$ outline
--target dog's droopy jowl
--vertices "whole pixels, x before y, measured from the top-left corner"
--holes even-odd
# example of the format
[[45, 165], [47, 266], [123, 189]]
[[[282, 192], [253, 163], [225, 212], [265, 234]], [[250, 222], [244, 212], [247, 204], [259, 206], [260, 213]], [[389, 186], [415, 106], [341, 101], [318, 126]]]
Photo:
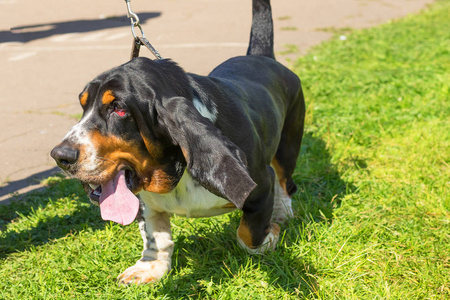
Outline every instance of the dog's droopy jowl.
[[239, 209], [243, 213], [237, 232], [237, 242], [251, 253], [263, 253], [275, 248], [281, 230], [277, 224], [293, 216], [290, 197], [297, 189], [292, 177], [302, 140], [305, 108], [299, 77], [275, 60], [273, 53], [273, 30], [270, 4], [268, 0], [253, 0], [253, 22], [247, 55], [229, 59], [217, 67], [206, 77], [185, 72], [171, 60], [152, 60], [145, 58], [136, 58], [100, 75], [88, 84], [78, 97], [84, 112], [82, 118], [52, 151], [51, 155], [66, 173], [82, 182], [92, 202], [100, 206], [102, 218], [126, 225], [138, 220], [144, 246], [141, 259], [133, 266], [124, 271], [118, 278], [121, 283], [148, 283], [162, 278], [170, 269], [174, 244], [171, 233], [170, 216], [174, 214], [189, 217], [213, 216]]

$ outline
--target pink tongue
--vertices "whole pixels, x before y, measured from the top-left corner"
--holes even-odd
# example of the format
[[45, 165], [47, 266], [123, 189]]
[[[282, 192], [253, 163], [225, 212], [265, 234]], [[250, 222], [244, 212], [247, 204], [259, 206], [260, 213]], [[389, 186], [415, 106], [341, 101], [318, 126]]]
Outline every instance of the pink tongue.
[[103, 220], [110, 220], [123, 225], [128, 225], [134, 221], [139, 209], [139, 200], [128, 188], [126, 184], [125, 171], [120, 171], [115, 177], [115, 178], [107, 183], [102, 185], [102, 192], [99, 201], [101, 213]]

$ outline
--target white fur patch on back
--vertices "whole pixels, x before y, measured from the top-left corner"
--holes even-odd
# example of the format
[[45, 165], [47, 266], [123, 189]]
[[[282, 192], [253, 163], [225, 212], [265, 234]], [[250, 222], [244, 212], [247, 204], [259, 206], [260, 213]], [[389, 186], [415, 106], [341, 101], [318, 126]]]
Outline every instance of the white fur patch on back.
[[194, 98], [193, 101], [193, 103], [198, 112], [204, 117], [208, 119], [214, 123], [216, 121], [217, 117], [217, 110], [215, 109], [214, 108], [211, 112], [198, 98]]

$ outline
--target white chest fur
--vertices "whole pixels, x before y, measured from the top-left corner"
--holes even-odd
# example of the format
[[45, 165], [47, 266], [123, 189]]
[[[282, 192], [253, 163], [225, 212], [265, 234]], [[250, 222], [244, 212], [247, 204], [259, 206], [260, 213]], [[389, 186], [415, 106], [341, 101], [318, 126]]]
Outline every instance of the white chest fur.
[[227, 200], [213, 194], [207, 190], [191, 177], [191, 176], [186, 170], [177, 186], [172, 192], [165, 194], [158, 194], [144, 191], [140, 193], [141, 200], [152, 209], [159, 212], [166, 212], [188, 217], [208, 217], [228, 213], [236, 208]]

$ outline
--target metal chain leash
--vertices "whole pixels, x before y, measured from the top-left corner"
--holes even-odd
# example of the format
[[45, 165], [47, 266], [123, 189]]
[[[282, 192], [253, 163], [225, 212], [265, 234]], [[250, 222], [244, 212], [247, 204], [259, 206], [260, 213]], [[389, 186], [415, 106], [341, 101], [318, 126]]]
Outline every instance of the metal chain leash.
[[[153, 47], [145, 36], [144, 32], [140, 24], [139, 16], [131, 10], [131, 3], [130, 5], [131, 0], [125, 0], [127, 7], [127, 17], [130, 18], [131, 24], [131, 29], [134, 39], [132, 48], [131, 59], [135, 58], [139, 56], [140, 46], [144, 46], [158, 59], [163, 59], [157, 50]], [[140, 31], [140, 36], [137, 35], [135, 29], [137, 26]]]

